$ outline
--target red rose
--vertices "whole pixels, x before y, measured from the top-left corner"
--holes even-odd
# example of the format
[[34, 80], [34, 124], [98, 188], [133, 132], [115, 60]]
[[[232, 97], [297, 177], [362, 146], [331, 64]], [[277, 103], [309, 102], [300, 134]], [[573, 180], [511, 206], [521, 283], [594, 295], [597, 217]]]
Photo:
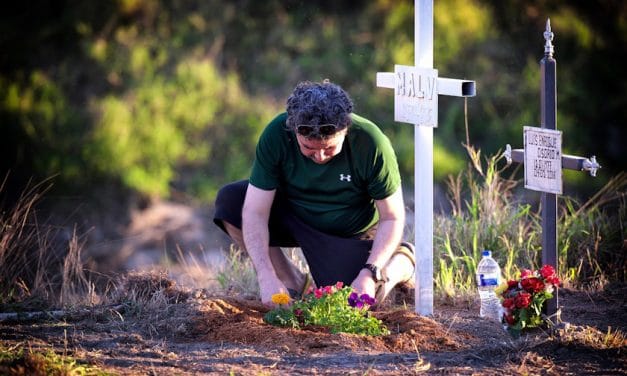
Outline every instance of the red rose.
[[540, 269], [540, 273], [541, 275], [544, 279], [548, 279], [554, 277], [555, 273], [555, 269], [550, 265], [545, 265]]
[[508, 299], [504, 299], [502, 303], [502, 306], [507, 309], [512, 309], [515, 305], [514, 299], [510, 298], [506, 298]]
[[531, 294], [530, 294], [526, 292], [522, 292], [514, 298], [514, 302], [517, 308], [526, 308], [530, 305], [531, 301]]
[[536, 293], [537, 292], [543, 291], [545, 287], [544, 283], [538, 278], [534, 277], [530, 277], [530, 278], [523, 279], [521, 282], [521, 285], [525, 291]]
[[518, 287], [518, 281], [514, 280], [510, 280], [507, 282], [508, 286], [507, 290], [513, 289]]
[[515, 324], [515, 320], [513, 315], [511, 314], [506, 314], [505, 313], [504, 318], [508, 325], [513, 325]]
[[551, 284], [557, 286], [559, 286], [560, 282], [559, 278], [557, 276], [553, 275], [553, 276], [546, 278], [545, 279], [546, 283]]

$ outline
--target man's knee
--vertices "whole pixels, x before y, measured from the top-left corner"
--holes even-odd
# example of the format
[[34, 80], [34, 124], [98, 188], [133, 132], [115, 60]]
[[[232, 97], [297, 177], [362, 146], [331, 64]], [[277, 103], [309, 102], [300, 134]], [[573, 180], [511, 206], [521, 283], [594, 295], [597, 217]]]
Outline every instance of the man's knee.
[[216, 206], [223, 205], [232, 205], [237, 204], [242, 207], [247, 189], [247, 181], [238, 181], [236, 182], [230, 183], [222, 187], [217, 193], [215, 201]]
[[217, 193], [215, 201], [215, 208], [214, 223], [224, 231], [229, 233], [225, 225], [227, 223], [237, 228], [241, 228], [241, 212], [246, 193], [247, 181], [240, 181], [224, 185]]

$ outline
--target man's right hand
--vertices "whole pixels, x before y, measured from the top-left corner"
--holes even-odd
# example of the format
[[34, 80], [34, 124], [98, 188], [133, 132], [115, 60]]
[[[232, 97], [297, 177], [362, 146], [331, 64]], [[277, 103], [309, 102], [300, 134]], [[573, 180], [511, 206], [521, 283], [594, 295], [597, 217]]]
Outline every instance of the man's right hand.
[[270, 213], [276, 190], [263, 190], [254, 186], [249, 183], [242, 211], [242, 229], [244, 244], [256, 270], [262, 304], [263, 303], [269, 306], [276, 306], [271, 300], [273, 294], [282, 293], [287, 293], [286, 286], [280, 281], [276, 274], [270, 257], [269, 248], [270, 238], [268, 228], [268, 224]]
[[268, 278], [258, 278], [261, 299], [262, 303], [270, 307], [276, 307], [276, 304], [272, 302], [272, 295], [280, 293], [287, 293], [287, 289], [280, 279], [276, 277], [272, 277]]

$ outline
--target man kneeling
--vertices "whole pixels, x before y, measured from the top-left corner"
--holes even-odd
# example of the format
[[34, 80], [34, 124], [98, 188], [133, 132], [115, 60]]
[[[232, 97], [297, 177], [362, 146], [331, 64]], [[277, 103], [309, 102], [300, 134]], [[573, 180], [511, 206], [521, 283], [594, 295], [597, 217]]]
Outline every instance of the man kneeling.
[[367, 293], [380, 303], [397, 284], [412, 283], [415, 266], [413, 245], [401, 241], [405, 222], [405, 213], [398, 164], [390, 141], [374, 123], [354, 113], [352, 100], [342, 88], [326, 80], [320, 83], [300, 82], [288, 99], [286, 112], [278, 115], [265, 128], [256, 146], [256, 155], [249, 180], [234, 182], [223, 187], [216, 197], [214, 222], [248, 253], [256, 270], [262, 303], [271, 304], [271, 295], [288, 291], [293, 298], [299, 298], [310, 285], [310, 280], [287, 259], [280, 247], [301, 247], [316, 286], [332, 285], [339, 281], [350, 285], [359, 293]]

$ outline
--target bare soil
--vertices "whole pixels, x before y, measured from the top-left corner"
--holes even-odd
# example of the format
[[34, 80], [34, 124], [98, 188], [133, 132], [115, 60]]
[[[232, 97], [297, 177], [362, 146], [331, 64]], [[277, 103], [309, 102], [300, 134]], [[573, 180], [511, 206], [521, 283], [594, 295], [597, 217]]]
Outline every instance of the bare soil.
[[392, 334], [380, 338], [345, 334], [331, 334], [319, 329], [297, 330], [268, 326], [261, 318], [268, 309], [255, 300], [232, 296], [208, 296], [202, 291], [184, 293], [169, 285], [165, 290], [131, 303], [95, 307], [70, 313], [62, 320], [0, 322], [0, 338], [4, 346], [22, 346], [33, 349], [50, 349], [119, 375], [154, 375], [261, 374], [268, 375], [337, 374], [404, 375], [412, 374], [511, 375], [573, 375], [586, 374], [627, 375], [627, 343], [624, 335], [627, 331], [627, 286], [616, 286], [597, 292], [560, 290], [561, 319], [567, 324], [556, 330], [533, 330], [514, 340], [498, 323], [479, 318], [477, 302], [436, 303], [433, 317], [415, 315], [413, 305], [390, 305], [373, 313], [388, 326]]

